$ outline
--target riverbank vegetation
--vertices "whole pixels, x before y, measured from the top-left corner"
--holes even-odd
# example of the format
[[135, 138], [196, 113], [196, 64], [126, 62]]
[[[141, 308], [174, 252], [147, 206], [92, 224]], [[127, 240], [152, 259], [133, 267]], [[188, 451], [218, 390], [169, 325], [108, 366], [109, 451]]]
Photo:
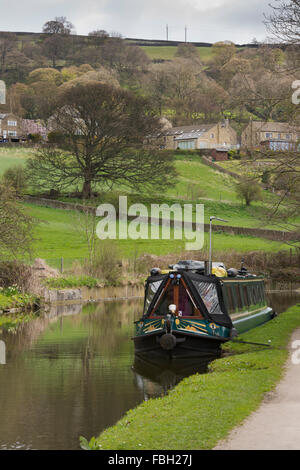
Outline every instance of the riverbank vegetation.
[[[283, 368], [288, 356], [287, 344], [294, 329], [300, 326], [300, 303], [265, 325], [240, 336], [241, 340], [265, 343], [265, 347], [229, 342], [224, 349], [225, 356], [211, 363], [208, 374], [201, 375], [197, 374], [185, 379], [164, 397], [147, 401], [130, 411], [114, 426], [106, 430], [97, 439], [90, 440], [90, 447], [94, 449], [127, 450], [181, 450], [212, 449], [220, 440], [225, 438], [234, 427], [238, 425], [257, 408], [267, 393], [272, 391], [283, 374]], [[81, 444], [85, 449], [89, 446], [85, 438], [81, 438]]]
[[29, 321], [37, 316], [39, 308], [39, 299], [35, 295], [21, 292], [17, 287], [13, 286], [14, 287], [0, 288], [0, 329], [11, 329], [17, 326], [18, 324]]

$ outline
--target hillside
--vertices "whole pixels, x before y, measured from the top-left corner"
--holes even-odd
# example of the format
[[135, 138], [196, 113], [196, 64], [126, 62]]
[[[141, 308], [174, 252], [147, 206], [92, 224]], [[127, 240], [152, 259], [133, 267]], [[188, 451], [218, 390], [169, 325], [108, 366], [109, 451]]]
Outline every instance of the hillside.
[[[178, 174], [178, 183], [165, 194], [148, 196], [144, 196], [127, 193], [130, 203], [143, 202], [149, 207], [149, 203], [203, 203], [205, 210], [205, 221], [208, 222], [210, 215], [226, 218], [231, 226], [258, 227], [262, 226], [259, 216], [262, 207], [260, 203], [255, 203], [250, 207], [246, 207], [238, 201], [233, 187], [234, 181], [231, 177], [227, 177], [202, 163], [200, 158], [195, 156], [177, 156], [175, 164]], [[69, 211], [44, 207], [38, 205], [25, 203], [24, 207], [29, 214], [40, 221], [36, 229], [36, 240], [34, 246], [34, 256], [45, 258], [50, 265], [59, 267], [61, 257], [64, 257], [66, 266], [70, 266], [75, 259], [81, 261], [89, 254], [83, 232], [80, 228], [80, 216], [74, 211]], [[185, 240], [173, 240], [173, 229], [171, 240], [116, 240], [112, 242], [123, 257], [133, 258], [145, 254], [166, 255], [172, 253], [181, 254], [184, 249]], [[243, 253], [260, 250], [268, 252], [283, 250], [288, 247], [280, 242], [274, 242], [251, 236], [243, 236], [221, 233], [214, 233], [214, 250], [230, 252], [234, 250]], [[13, 149], [0, 149], [0, 175], [8, 166], [19, 164], [23, 166], [33, 150]], [[127, 194], [120, 186], [117, 190], [101, 195], [98, 199], [94, 199], [89, 203], [97, 205], [104, 202], [117, 203], [119, 194]], [[78, 200], [67, 198], [62, 195], [59, 199], [70, 202], [83, 202]], [[205, 234], [205, 249], [208, 249], [208, 234]]]

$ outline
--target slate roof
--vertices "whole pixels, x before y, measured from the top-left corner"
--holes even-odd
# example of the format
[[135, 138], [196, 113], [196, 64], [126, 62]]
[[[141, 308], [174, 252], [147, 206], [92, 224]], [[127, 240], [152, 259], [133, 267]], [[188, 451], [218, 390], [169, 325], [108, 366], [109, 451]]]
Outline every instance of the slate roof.
[[217, 125], [215, 124], [196, 124], [192, 126], [188, 126], [174, 127], [166, 130], [164, 133], [165, 136], [174, 136], [176, 141], [177, 140], [196, 139], [203, 136], [203, 134], [207, 133], [210, 129]]

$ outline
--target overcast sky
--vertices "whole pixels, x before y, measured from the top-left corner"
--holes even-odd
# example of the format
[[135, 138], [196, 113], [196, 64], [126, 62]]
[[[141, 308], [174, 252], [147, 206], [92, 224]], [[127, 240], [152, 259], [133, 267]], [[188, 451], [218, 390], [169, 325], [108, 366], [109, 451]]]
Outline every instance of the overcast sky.
[[41, 32], [43, 23], [57, 16], [66, 16], [75, 26], [77, 34], [85, 34], [95, 29], [104, 29], [110, 32], [114, 31], [121, 33], [124, 37], [166, 39], [166, 24], [169, 24], [169, 40], [184, 40], [184, 29], [186, 24], [188, 33], [188, 41], [215, 42], [221, 40], [231, 40], [237, 43], [249, 43], [255, 36], [259, 41], [264, 40], [267, 35], [263, 20], [263, 13], [269, 11], [269, 0], [105, 0], [0, 0], [0, 30], [11, 31], [24, 31]]

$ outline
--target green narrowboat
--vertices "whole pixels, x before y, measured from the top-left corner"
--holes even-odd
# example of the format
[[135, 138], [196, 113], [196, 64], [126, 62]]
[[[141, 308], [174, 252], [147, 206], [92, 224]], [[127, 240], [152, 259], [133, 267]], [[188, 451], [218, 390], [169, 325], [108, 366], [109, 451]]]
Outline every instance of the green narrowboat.
[[238, 271], [234, 269], [226, 270], [222, 263], [213, 263], [212, 275], [206, 274], [205, 263], [194, 261], [182, 261], [165, 272], [154, 267], [146, 282], [145, 289], [144, 310], [141, 319], [135, 322], [136, 329], [134, 339], [135, 353], [139, 355], [145, 355], [149, 357], [161, 356], [169, 358], [188, 358], [198, 356], [216, 355], [220, 353], [222, 343], [229, 341], [240, 333], [250, 330], [272, 319], [275, 315], [272, 309], [266, 303], [264, 279], [251, 274], [244, 268]]

